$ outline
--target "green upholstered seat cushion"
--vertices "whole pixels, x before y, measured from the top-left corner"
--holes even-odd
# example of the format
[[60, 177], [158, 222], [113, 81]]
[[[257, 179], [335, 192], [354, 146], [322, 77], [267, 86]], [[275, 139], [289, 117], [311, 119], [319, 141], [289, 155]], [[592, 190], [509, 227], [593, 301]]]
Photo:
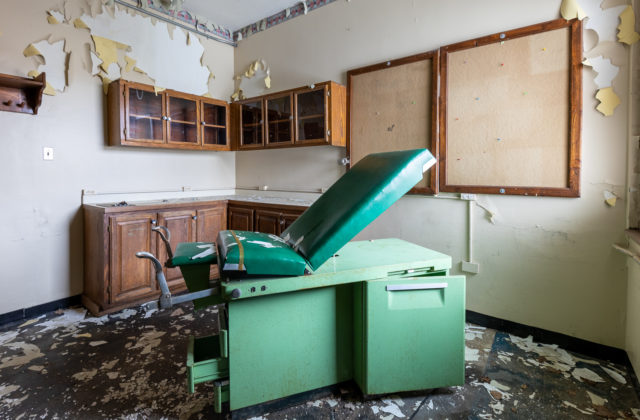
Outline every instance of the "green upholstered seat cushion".
[[312, 269], [316, 269], [389, 207], [423, 179], [423, 173], [435, 163], [435, 159], [428, 150], [423, 149], [371, 154], [362, 159], [335, 183], [287, 229], [280, 236], [296, 251], [304, 256]]
[[307, 264], [306, 260], [287, 245], [284, 240], [275, 235], [256, 232], [227, 230], [219, 232], [217, 244], [219, 249], [221, 269], [225, 272], [234, 271], [245, 272], [250, 275], [292, 275], [303, 275]]
[[217, 264], [217, 258], [215, 244], [210, 242], [186, 242], [184, 243], [179, 243], [176, 248], [172, 262], [171, 260], [173, 266], [200, 264]]

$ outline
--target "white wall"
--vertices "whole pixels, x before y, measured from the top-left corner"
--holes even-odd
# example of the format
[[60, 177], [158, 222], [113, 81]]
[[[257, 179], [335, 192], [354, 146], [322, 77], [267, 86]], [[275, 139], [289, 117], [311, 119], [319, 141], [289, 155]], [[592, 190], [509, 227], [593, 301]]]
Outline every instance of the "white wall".
[[[2, 203], [0, 207], [0, 255], [4, 262], [0, 285], [0, 314], [82, 293], [83, 249], [81, 203], [81, 190], [123, 191], [173, 190], [185, 185], [195, 187], [233, 187], [235, 183], [235, 153], [153, 150], [105, 146], [105, 107], [101, 81], [87, 71], [89, 35], [87, 31], [74, 29], [71, 25], [48, 25], [45, 10], [59, 6], [62, 2], [50, 0], [33, 2], [3, 0], [0, 19], [0, 73], [24, 76], [33, 68], [32, 59], [23, 57], [22, 52], [29, 43], [41, 40], [52, 34], [54, 40], [67, 39], [66, 51], [71, 51], [67, 91], [56, 96], [45, 96], [37, 116], [0, 111], [0, 171]], [[233, 47], [202, 38], [207, 63], [217, 76], [210, 89], [213, 96], [227, 99], [233, 90]], [[54, 147], [54, 161], [42, 161], [42, 146]]]
[[[612, 250], [611, 244], [624, 240], [625, 216], [624, 204], [609, 209], [603, 202], [603, 189], [625, 190], [628, 66], [623, 56], [623, 66], [613, 86], [623, 101], [612, 117], [606, 118], [595, 111], [593, 71], [584, 69], [581, 195], [580, 199], [489, 196], [499, 213], [496, 224], [491, 224], [479, 208], [474, 213], [474, 260], [480, 263], [480, 274], [467, 276], [467, 309], [617, 347], [625, 347], [626, 271], [624, 257]], [[235, 69], [243, 69], [255, 59], [264, 58], [271, 67], [272, 92], [331, 79], [346, 85], [346, 70], [430, 50], [451, 43], [558, 18], [560, 0], [489, 0], [485, 1], [459, 0], [442, 1], [430, 0], [341, 0], [241, 41], [235, 55]], [[358, 238], [399, 237], [452, 255], [456, 271], [461, 260], [466, 258], [466, 202], [425, 197], [407, 197], [402, 199], [363, 232]], [[238, 186], [268, 185], [284, 188], [288, 186], [326, 187], [343, 172], [337, 161], [345, 154], [343, 149], [309, 147], [297, 150], [237, 152], [236, 169]], [[249, 96], [264, 92], [244, 92]]]

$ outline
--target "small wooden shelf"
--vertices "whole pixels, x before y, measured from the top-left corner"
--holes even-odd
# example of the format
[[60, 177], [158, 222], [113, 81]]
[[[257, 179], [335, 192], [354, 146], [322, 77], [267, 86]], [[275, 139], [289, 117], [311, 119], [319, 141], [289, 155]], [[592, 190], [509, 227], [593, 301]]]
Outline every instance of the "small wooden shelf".
[[312, 114], [314, 115], [309, 115], [299, 116], [298, 119], [299, 120], [311, 119], [316, 118], [323, 118], [324, 116], [324, 114]]
[[6, 74], [0, 74], [0, 110], [4, 111], [24, 113], [36, 115], [42, 99], [42, 94], [46, 85], [45, 73], [42, 73], [34, 79], [25, 78]]

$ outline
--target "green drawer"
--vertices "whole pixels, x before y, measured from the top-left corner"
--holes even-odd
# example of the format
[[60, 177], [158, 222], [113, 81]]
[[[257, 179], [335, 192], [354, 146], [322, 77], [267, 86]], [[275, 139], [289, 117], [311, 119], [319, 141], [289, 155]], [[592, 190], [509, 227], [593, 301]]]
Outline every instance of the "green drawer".
[[464, 366], [465, 276], [425, 276], [410, 278], [399, 278], [363, 282], [354, 295], [356, 312], [362, 313], [361, 323], [356, 323], [355, 364], [355, 377], [364, 394], [370, 395], [432, 388], [464, 384]]
[[195, 384], [222, 379], [228, 378], [229, 374], [229, 364], [227, 355], [226, 330], [222, 330], [219, 335], [196, 338], [192, 336], [189, 337], [188, 351], [187, 356], [187, 383], [190, 394], [194, 392]]

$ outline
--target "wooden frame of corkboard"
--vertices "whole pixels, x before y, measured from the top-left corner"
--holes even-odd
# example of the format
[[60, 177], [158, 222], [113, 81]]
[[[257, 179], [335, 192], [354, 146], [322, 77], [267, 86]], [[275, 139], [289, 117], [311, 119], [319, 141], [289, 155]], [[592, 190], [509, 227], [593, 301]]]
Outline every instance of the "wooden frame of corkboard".
[[[350, 162], [349, 167], [368, 154], [372, 153], [421, 148], [428, 148], [437, 159], [438, 140], [437, 135], [438, 96], [437, 86], [439, 63], [439, 51], [432, 51], [351, 70], [347, 74], [347, 156]], [[424, 179], [409, 192], [415, 194], [437, 194], [437, 165], [434, 165], [425, 175]]]
[[578, 20], [557, 19], [553, 21], [491, 35], [443, 47], [440, 51], [440, 114], [439, 181], [440, 191], [473, 193], [571, 197], [580, 197], [580, 136], [582, 105], [582, 23]]

